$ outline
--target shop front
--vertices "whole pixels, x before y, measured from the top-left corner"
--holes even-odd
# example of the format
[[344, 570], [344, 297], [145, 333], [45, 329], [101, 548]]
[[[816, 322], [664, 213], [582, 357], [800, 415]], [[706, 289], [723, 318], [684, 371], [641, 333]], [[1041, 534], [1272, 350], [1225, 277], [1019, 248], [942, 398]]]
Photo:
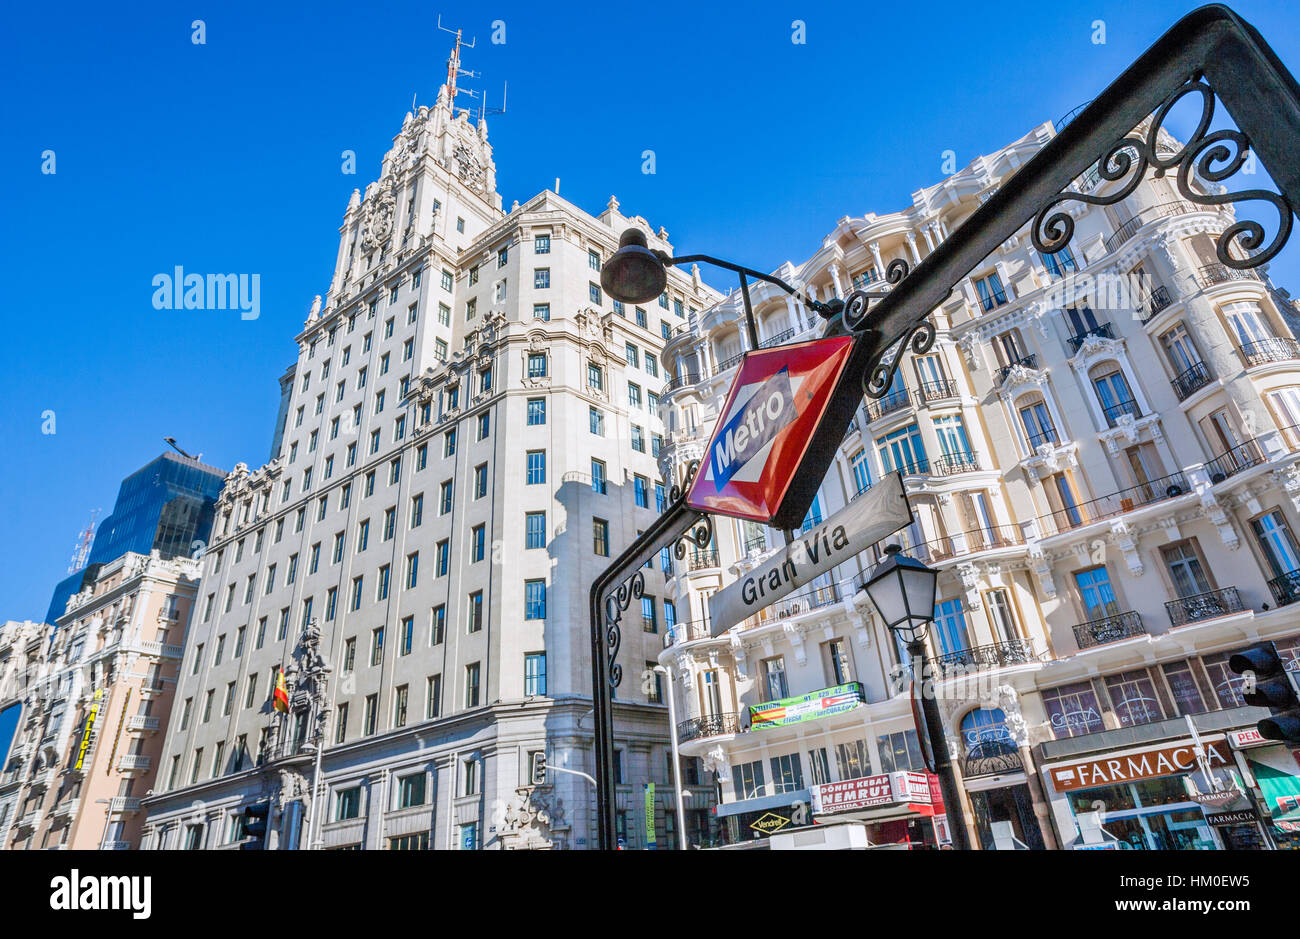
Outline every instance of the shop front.
[[1097, 754], [1068, 762], [1044, 763], [1043, 774], [1057, 820], [1064, 848], [1101, 847], [1136, 850], [1212, 850], [1224, 847], [1226, 843], [1208, 817], [1223, 806], [1214, 804], [1213, 793], [1230, 790], [1245, 791], [1224, 734], [1200, 737], [1205, 762], [1198, 761], [1197, 744], [1192, 738]]
[[866, 829], [869, 846], [914, 849], [936, 849], [951, 843], [938, 778], [935, 774], [908, 771], [874, 775], [811, 787], [812, 808], [816, 824], [861, 823]]
[[1037, 818], [1019, 747], [1009, 731], [1004, 713], [1000, 708], [981, 708], [969, 712], [961, 721], [963, 752], [961, 767], [964, 784], [972, 809], [980, 848], [984, 850], [1011, 849], [1043, 849], [1045, 845]]
[[1256, 813], [1276, 848], [1280, 850], [1300, 850], [1300, 749], [1263, 738], [1253, 729], [1232, 732], [1229, 736], [1230, 741], [1255, 783], [1258, 802]]

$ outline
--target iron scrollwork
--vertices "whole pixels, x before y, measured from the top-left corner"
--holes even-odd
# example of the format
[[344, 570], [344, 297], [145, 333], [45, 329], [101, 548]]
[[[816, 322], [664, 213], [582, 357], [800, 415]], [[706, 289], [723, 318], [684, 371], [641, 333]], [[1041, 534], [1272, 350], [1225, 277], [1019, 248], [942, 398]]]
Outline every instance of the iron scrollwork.
[[638, 570], [628, 581], [622, 584], [607, 597], [605, 603], [605, 624], [604, 637], [608, 661], [609, 685], [615, 689], [621, 684], [622, 670], [616, 659], [621, 643], [621, 633], [620, 624], [623, 612], [627, 610], [633, 600], [641, 598], [645, 591], [644, 571]]
[[[1116, 192], [1102, 196], [1066, 191], [1039, 209], [1030, 232], [1035, 248], [1046, 254], [1057, 253], [1072, 240], [1075, 226], [1070, 214], [1057, 208], [1066, 202], [1080, 202], [1092, 205], [1113, 205], [1130, 195], [1143, 180], [1148, 167], [1154, 168], [1157, 179], [1174, 170], [1178, 191], [1185, 200], [1198, 205], [1213, 206], [1259, 200], [1268, 202], [1280, 215], [1276, 235], [1265, 245], [1265, 227], [1255, 220], [1239, 220], [1224, 230], [1216, 241], [1216, 256], [1225, 266], [1239, 270], [1257, 267], [1275, 257], [1290, 237], [1295, 209], [1284, 195], [1259, 188], [1236, 192], [1202, 193], [1191, 188], [1191, 172], [1215, 185], [1235, 175], [1249, 160], [1251, 145], [1247, 135], [1236, 129], [1209, 130], [1215, 112], [1215, 93], [1199, 72], [1170, 95], [1154, 113], [1144, 136], [1125, 136], [1111, 146], [1097, 164], [1098, 177], [1109, 182], [1129, 178]], [[1201, 95], [1201, 114], [1194, 132], [1182, 148], [1160, 151], [1159, 137], [1171, 109], [1183, 98], [1194, 93]], [[1229, 252], [1235, 243], [1248, 254], [1238, 259]]]
[[[901, 362], [902, 353], [910, 346], [914, 353], [922, 354], [932, 349], [936, 336], [936, 327], [927, 317], [910, 327], [897, 342], [895, 355], [885, 357], [863, 376], [862, 383], [864, 395], [878, 400], [888, 393]], [[845, 301], [842, 313], [844, 326], [850, 332], [865, 332], [873, 328], [870, 322], [871, 301], [878, 300], [887, 295], [888, 290], [868, 291], [859, 289], [852, 292]], [[906, 278], [910, 271], [910, 266], [903, 258], [890, 261], [886, 269], [885, 282], [892, 287]]]

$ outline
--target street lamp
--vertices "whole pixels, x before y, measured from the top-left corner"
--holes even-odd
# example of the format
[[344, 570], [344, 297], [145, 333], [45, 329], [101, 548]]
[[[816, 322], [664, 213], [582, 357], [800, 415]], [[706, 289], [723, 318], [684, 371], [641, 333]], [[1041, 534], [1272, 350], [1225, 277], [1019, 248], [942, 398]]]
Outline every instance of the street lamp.
[[606, 293], [623, 302], [636, 304], [647, 302], [661, 295], [667, 284], [666, 266], [699, 261], [735, 272], [739, 275], [751, 350], [759, 348], [748, 283], [750, 277], [775, 285], [800, 300], [825, 319], [832, 319], [844, 309], [844, 301], [837, 299], [824, 303], [802, 293], [782, 279], [714, 257], [701, 254], [670, 257], [665, 252], [649, 249], [645, 233], [637, 228], [627, 228], [620, 237], [619, 249], [602, 265], [601, 284]]
[[934, 615], [938, 572], [916, 559], [903, 555], [898, 544], [885, 547], [885, 558], [873, 571], [862, 587], [889, 629], [905, 644], [912, 661], [914, 694], [919, 694], [935, 772], [939, 778], [945, 804], [949, 831], [954, 847], [961, 850], [969, 847], [957, 784], [944, 734], [925, 651], [926, 630]]
[[653, 670], [665, 676], [668, 680], [667, 694], [669, 713], [671, 747], [673, 758], [673, 777], [677, 810], [678, 844], [680, 850], [687, 850], [686, 833], [687, 829], [684, 808], [683, 788], [681, 784], [679, 742], [675, 712], [675, 706], [671, 672], [665, 665], [655, 665]]

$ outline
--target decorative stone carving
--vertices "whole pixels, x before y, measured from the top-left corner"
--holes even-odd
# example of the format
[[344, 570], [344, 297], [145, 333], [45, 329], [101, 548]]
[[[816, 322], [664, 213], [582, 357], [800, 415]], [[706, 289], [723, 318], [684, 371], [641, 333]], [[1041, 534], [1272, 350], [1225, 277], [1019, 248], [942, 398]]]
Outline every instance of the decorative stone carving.
[[801, 666], [807, 663], [807, 654], [805, 648], [805, 629], [793, 623], [785, 623], [782, 629], [793, 648], [796, 661]]
[[1144, 568], [1138, 548], [1138, 532], [1131, 527], [1124, 518], [1114, 520], [1111, 524], [1111, 541], [1123, 552], [1125, 560], [1131, 575], [1137, 577], [1144, 573]]
[[1001, 685], [995, 691], [996, 706], [1004, 713], [1007, 732], [1019, 747], [1029, 746], [1029, 726], [1022, 713], [1017, 692], [1011, 685]]
[[705, 770], [715, 773], [719, 782], [729, 782], [731, 779], [730, 766], [725, 751], [720, 745], [705, 753], [702, 759]]

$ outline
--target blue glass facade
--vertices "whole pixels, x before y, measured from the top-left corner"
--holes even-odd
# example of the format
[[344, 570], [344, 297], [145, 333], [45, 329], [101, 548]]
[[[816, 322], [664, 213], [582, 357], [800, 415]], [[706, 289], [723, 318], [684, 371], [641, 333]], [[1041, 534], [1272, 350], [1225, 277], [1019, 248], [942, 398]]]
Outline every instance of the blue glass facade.
[[163, 559], [193, 554], [195, 541], [207, 541], [211, 530], [216, 500], [224, 484], [226, 472], [170, 453], [165, 453], [122, 481], [113, 511], [98, 527], [88, 559], [86, 568], [64, 579], [55, 589], [45, 621], [52, 623], [64, 613], [68, 598], [81, 589], [83, 578], [102, 564], [112, 561], [128, 552], [147, 554], [156, 549]]

